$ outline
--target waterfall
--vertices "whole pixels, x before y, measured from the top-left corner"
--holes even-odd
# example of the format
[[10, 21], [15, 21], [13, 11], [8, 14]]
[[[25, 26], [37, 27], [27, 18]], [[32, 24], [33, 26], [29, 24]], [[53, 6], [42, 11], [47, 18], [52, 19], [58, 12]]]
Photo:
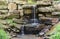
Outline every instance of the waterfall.
[[23, 37], [24, 33], [24, 26], [23, 24], [21, 31], [21, 34]]
[[39, 25], [38, 24], [38, 21], [36, 17], [36, 5], [33, 5], [33, 21], [32, 25], [35, 26]]

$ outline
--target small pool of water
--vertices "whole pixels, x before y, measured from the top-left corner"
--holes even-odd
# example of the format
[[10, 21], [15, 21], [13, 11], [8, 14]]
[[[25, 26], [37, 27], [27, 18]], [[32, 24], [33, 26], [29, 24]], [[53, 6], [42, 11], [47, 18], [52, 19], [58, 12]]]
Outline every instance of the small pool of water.
[[11, 39], [37, 39], [39, 38], [34, 35], [28, 35], [20, 36], [19, 34], [19, 37], [15, 37]]

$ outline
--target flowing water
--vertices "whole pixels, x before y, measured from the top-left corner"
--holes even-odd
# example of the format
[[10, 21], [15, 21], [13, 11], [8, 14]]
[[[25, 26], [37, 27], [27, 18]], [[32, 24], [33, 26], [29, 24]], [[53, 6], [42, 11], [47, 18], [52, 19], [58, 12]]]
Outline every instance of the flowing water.
[[[39, 24], [35, 22], [38, 20], [36, 18], [36, 9], [35, 8], [36, 6], [34, 4], [33, 9], [33, 21], [32, 26], [37, 26]], [[31, 35], [29, 38], [24, 35], [24, 24], [23, 24], [21, 32], [21, 39], [28, 39], [26, 38], [31, 39], [37, 39], [35, 37], [31, 37]]]
[[36, 5], [33, 5], [33, 21], [32, 26], [37, 26], [38, 24], [38, 20], [36, 18]]
[[39, 37], [34, 36], [36, 35], [23, 35], [25, 36], [19, 38], [17, 37], [11, 39], [38, 39]]
[[21, 29], [21, 34], [23, 37], [24, 33], [24, 24]]

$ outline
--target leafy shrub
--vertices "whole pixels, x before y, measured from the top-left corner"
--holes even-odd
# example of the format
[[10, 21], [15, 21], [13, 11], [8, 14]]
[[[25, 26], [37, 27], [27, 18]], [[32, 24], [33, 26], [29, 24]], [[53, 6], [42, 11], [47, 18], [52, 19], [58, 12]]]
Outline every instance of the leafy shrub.
[[53, 35], [51, 35], [50, 39], [60, 39], [60, 33], [58, 32], [57, 32]]
[[0, 39], [9, 39], [9, 35], [2, 29], [0, 29]]
[[54, 32], [51, 36], [50, 39], [60, 39], [60, 23], [58, 23], [54, 29], [53, 33]]

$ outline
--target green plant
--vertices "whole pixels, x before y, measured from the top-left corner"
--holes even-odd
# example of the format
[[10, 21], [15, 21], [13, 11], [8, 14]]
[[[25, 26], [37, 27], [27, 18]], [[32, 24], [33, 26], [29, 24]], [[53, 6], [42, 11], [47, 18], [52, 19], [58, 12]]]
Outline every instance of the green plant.
[[55, 27], [53, 32], [55, 33], [52, 33], [52, 36], [51, 34], [50, 39], [60, 39], [60, 23], [58, 23]]
[[0, 29], [0, 39], [9, 39], [9, 35], [2, 29]]
[[60, 1], [60, 0], [53, 0], [56, 1]]
[[10, 24], [11, 25], [16, 25], [16, 23], [14, 23], [12, 19], [6, 19], [6, 23]]
[[56, 33], [53, 34], [55, 35], [51, 35], [50, 39], [60, 39], [60, 32], [56, 32]]

